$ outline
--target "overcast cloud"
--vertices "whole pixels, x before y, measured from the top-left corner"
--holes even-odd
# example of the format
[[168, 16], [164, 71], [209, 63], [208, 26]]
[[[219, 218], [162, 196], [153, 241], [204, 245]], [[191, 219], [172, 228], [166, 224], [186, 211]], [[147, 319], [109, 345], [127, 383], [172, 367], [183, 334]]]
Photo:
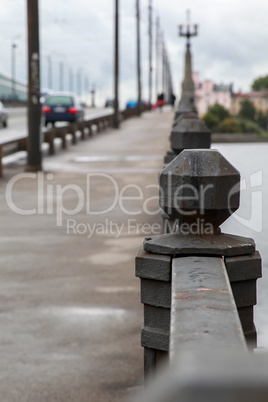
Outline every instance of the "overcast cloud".
[[[154, 20], [156, 13], [160, 16], [161, 26], [165, 33], [165, 38], [171, 62], [175, 92], [179, 92], [183, 69], [183, 57], [185, 46], [185, 40], [177, 37], [177, 24], [185, 21], [186, 8], [191, 9], [192, 21], [199, 24], [199, 37], [192, 39], [193, 61], [194, 70], [199, 71], [201, 79], [212, 79], [218, 83], [233, 83], [236, 90], [249, 90], [251, 83], [256, 76], [268, 74], [268, 55], [266, 51], [268, 35], [268, 3], [264, 0], [201, 0], [190, 0], [186, 2], [170, 0], [153, 0]], [[53, 77], [54, 89], [58, 89], [59, 62], [64, 61], [65, 88], [68, 89], [68, 74], [70, 67], [76, 75], [80, 68], [84, 77], [89, 79], [91, 85], [96, 85], [99, 97], [103, 98], [112, 96], [113, 80], [113, 28], [114, 0], [39, 0], [40, 8], [40, 30], [42, 63], [41, 67], [43, 88], [48, 86], [47, 57], [51, 54], [53, 61]], [[0, 61], [0, 71], [10, 75], [11, 67], [11, 43], [14, 39], [18, 46], [16, 53], [16, 77], [26, 81], [26, 0], [1, 0], [0, 33], [1, 56]], [[136, 98], [135, 0], [120, 0], [120, 25], [120, 64], [121, 94], [123, 99]], [[148, 0], [140, 0], [141, 12], [143, 97], [147, 98], [148, 66]]]

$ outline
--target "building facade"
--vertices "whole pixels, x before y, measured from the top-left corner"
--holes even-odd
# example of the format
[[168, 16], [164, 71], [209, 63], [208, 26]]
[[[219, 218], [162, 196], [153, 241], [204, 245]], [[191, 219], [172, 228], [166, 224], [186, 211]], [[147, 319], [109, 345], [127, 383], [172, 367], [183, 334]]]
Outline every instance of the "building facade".
[[26, 101], [27, 99], [27, 95], [28, 91], [27, 84], [17, 80], [13, 82], [12, 81], [11, 77], [5, 74], [1, 73], [0, 74], [0, 100], [3, 101]]
[[267, 114], [268, 110], [268, 92], [267, 90], [265, 91], [254, 91], [246, 93], [239, 93], [233, 94], [232, 99], [230, 112], [233, 116], [234, 115], [238, 114], [240, 110], [241, 104], [243, 101], [248, 100], [252, 102], [256, 110], [257, 111], [261, 111]]
[[201, 117], [206, 114], [209, 108], [210, 107], [217, 103], [229, 110], [231, 109], [232, 99], [232, 84], [228, 85], [220, 84], [216, 84], [211, 80], [205, 80], [201, 82], [199, 79], [199, 73], [195, 72], [197, 73], [193, 73], [193, 79], [195, 86], [195, 101], [199, 116]]

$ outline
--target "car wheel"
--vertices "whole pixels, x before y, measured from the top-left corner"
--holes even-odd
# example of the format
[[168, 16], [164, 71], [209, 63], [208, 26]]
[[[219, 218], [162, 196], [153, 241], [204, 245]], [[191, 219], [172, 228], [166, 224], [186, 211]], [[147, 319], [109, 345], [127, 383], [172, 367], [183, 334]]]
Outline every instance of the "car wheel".
[[3, 121], [3, 122], [2, 124], [5, 129], [7, 126], [7, 120]]

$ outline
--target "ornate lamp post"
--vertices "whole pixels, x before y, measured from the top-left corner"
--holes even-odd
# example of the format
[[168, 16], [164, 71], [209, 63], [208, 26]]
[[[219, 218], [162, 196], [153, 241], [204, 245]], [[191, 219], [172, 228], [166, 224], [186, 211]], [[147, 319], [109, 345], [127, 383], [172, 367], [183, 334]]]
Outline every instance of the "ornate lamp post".
[[[13, 40], [11, 44], [11, 68], [12, 80], [11, 78], [12, 84], [12, 91], [11, 96], [13, 101], [15, 101], [17, 97], [16, 90], [16, 49], [18, 45], [16, 44], [15, 40]], [[17, 37], [13, 39], [15, 39], [19, 37], [17, 36]]]
[[190, 38], [198, 35], [198, 25], [196, 24], [191, 24], [190, 21], [190, 10], [187, 10], [186, 14], [187, 14], [186, 22], [185, 26], [182, 24], [179, 25], [179, 36], [182, 37], [186, 37], [187, 39], [187, 50], [191, 49], [190, 48]]
[[[192, 58], [190, 48], [190, 41], [191, 37], [197, 36], [198, 32], [198, 24], [190, 24], [190, 12], [191, 11], [187, 10], [187, 21], [185, 26], [182, 24], [179, 25], [179, 37], [187, 37], [186, 47], [185, 62], [185, 66], [184, 79], [182, 85], [182, 91], [181, 100], [179, 106], [179, 110], [181, 107], [183, 102], [184, 102], [188, 99], [194, 108], [194, 101], [195, 93], [194, 83], [192, 77]], [[191, 106], [191, 112], [193, 109]]]

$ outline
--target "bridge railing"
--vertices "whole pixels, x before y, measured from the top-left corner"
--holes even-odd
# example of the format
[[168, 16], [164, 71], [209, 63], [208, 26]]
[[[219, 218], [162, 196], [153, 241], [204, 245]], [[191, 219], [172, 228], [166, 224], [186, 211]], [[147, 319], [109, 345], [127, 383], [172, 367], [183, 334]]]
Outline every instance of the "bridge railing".
[[[48, 130], [43, 133], [43, 142], [50, 144], [49, 145], [49, 154], [54, 155], [56, 150], [54, 140], [59, 137], [61, 141], [62, 150], [67, 148], [67, 135], [72, 135], [72, 144], [76, 144], [79, 138], [82, 140], [89, 138], [107, 128], [113, 126], [113, 113], [112, 113], [101, 116], [93, 117], [77, 123], [73, 123], [62, 127], [54, 127]], [[6, 136], [4, 138], [0, 138], [0, 178], [3, 173], [3, 166], [2, 159], [5, 155], [15, 153], [19, 151], [27, 151], [27, 133], [22, 133], [10, 138]], [[121, 121], [138, 115], [138, 108], [124, 109], [120, 113], [120, 117]], [[142, 111], [148, 111], [150, 110], [149, 106], [144, 105]], [[80, 136], [76, 135], [80, 131]], [[11, 145], [13, 149], [9, 149]]]
[[237, 351], [221, 350], [213, 350], [212, 348], [208, 351], [195, 351], [181, 352], [179, 358], [170, 363], [169, 367], [164, 367], [153, 380], [148, 382], [145, 391], [135, 399], [135, 402], [211, 402], [219, 401], [222, 402], [250, 402], [254, 401], [261, 402], [266, 402], [268, 394], [268, 383], [267, 379], [268, 365], [267, 355], [261, 355], [259, 354], [252, 356], [247, 353]]
[[[172, 150], [167, 152], [165, 159], [167, 164], [160, 174], [159, 204], [163, 211], [164, 235], [147, 237], [136, 258], [136, 275], [141, 280], [141, 301], [144, 305], [144, 322], [141, 333], [141, 343], [144, 348], [144, 369], [146, 378], [153, 376], [163, 361], [169, 361], [175, 371], [173, 363], [178, 361], [181, 355], [194, 353], [198, 355], [219, 350], [245, 352], [254, 349], [257, 344], [257, 336], [254, 323], [253, 308], [256, 303], [256, 280], [261, 277], [261, 260], [253, 239], [221, 233], [220, 226], [239, 207], [240, 195], [240, 173], [216, 150], [210, 149], [210, 132], [190, 107], [188, 111], [177, 111], [170, 138]], [[155, 399], [155, 401], [178, 401], [173, 394], [173, 399]], [[199, 399], [209, 401], [214, 399]]]

